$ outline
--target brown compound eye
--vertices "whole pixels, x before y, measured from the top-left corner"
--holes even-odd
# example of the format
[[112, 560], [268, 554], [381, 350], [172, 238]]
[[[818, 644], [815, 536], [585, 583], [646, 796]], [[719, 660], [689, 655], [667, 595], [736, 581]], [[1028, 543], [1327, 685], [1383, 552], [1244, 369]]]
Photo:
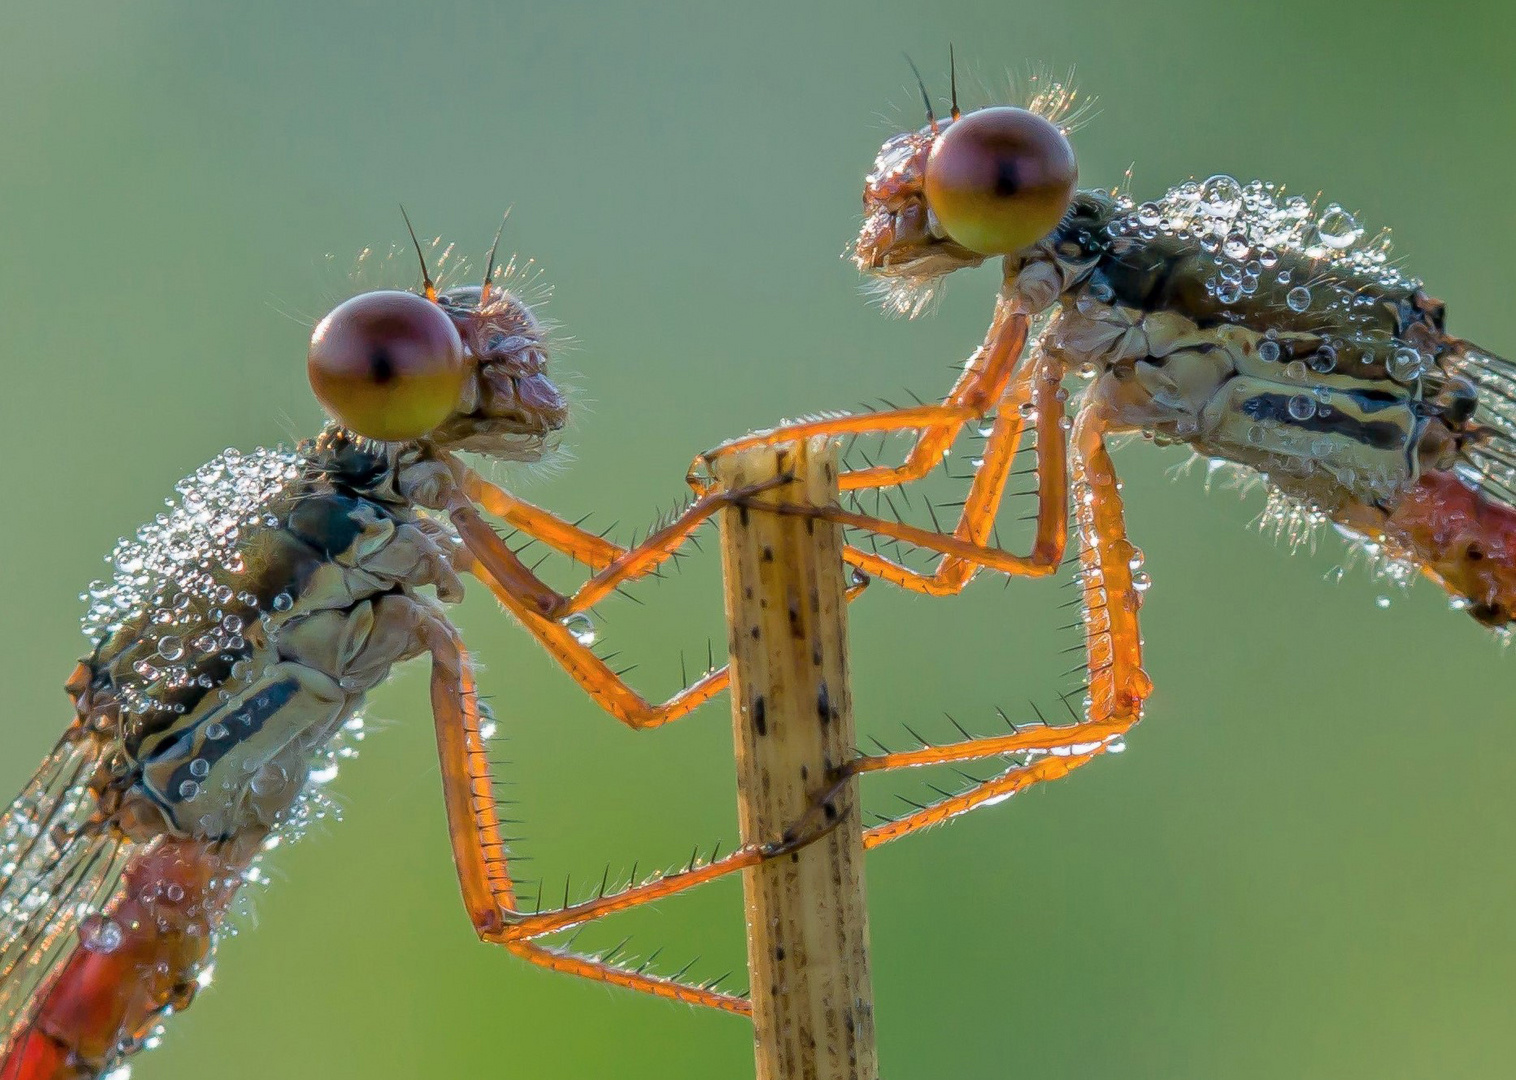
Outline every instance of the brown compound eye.
[[1054, 124], [1034, 113], [1014, 107], [994, 107], [975, 111], [953, 122], [935, 141], [928, 157], [924, 186], [927, 203], [948, 236], [961, 246], [982, 255], [1009, 255], [1043, 238], [1057, 226], [1075, 194], [1078, 168], [1070, 142]]
[[332, 418], [357, 434], [377, 440], [398, 441], [419, 438], [436, 428], [455, 409], [467, 374], [461, 338], [451, 319], [436, 303], [410, 292], [376, 291], [353, 297], [332, 310], [313, 330], [308, 356], [308, 376], [315, 395]]

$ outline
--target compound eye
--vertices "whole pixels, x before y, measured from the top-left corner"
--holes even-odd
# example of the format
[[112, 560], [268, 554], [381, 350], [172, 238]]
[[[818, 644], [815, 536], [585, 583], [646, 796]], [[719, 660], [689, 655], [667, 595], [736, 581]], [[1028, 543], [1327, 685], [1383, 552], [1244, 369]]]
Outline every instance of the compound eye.
[[1063, 133], [1044, 117], [1020, 108], [996, 107], [975, 111], [953, 122], [935, 141], [928, 157], [924, 187], [927, 202], [948, 237], [966, 249], [987, 256], [1013, 254], [1045, 237], [1057, 226], [1076, 192], [1077, 166], [1072, 148]]
[[354, 296], [331, 311], [313, 330], [308, 355], [308, 376], [315, 395], [332, 418], [355, 433], [375, 440], [398, 441], [416, 439], [435, 429], [457, 406], [466, 374], [462, 341], [450, 317], [436, 304], [411, 292], [377, 291]]

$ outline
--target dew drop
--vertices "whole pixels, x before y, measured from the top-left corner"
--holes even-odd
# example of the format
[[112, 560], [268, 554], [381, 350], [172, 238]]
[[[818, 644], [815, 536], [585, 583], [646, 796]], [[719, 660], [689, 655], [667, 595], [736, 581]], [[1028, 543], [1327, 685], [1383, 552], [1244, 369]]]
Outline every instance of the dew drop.
[[1363, 230], [1354, 216], [1335, 203], [1328, 206], [1323, 212], [1317, 222], [1317, 233], [1322, 245], [1335, 250], [1343, 250], [1349, 248], [1361, 237]]
[[80, 928], [81, 943], [85, 949], [93, 952], [108, 953], [115, 951], [123, 943], [124, 935], [120, 925], [107, 916], [97, 916], [86, 921]]
[[1316, 411], [1316, 404], [1312, 398], [1303, 394], [1299, 394], [1290, 398], [1287, 407], [1289, 415], [1294, 419], [1302, 421], [1307, 420], [1314, 416]]
[[597, 629], [589, 616], [583, 613], [573, 613], [561, 620], [561, 624], [574, 638], [582, 646], [589, 647], [594, 645], [598, 636]]
[[1259, 359], [1265, 362], [1275, 362], [1280, 358], [1281, 348], [1276, 341], [1266, 339], [1260, 342], [1257, 348]]
[[249, 782], [249, 787], [254, 794], [260, 796], [266, 796], [279, 791], [284, 784], [286, 778], [281, 768], [271, 764], [266, 764], [258, 768]]
[[1311, 300], [1311, 292], [1303, 286], [1296, 286], [1289, 291], [1286, 297], [1286, 302], [1290, 309], [1298, 313], [1303, 312], [1309, 307]]
[[1386, 369], [1391, 378], [1401, 383], [1412, 383], [1426, 371], [1426, 360], [1419, 351], [1406, 345], [1396, 349], [1386, 363]]
[[1244, 195], [1242, 187], [1236, 179], [1228, 175], [1218, 174], [1207, 179], [1202, 186], [1200, 191], [1201, 211], [1209, 216], [1229, 218], [1234, 216], [1242, 209]]

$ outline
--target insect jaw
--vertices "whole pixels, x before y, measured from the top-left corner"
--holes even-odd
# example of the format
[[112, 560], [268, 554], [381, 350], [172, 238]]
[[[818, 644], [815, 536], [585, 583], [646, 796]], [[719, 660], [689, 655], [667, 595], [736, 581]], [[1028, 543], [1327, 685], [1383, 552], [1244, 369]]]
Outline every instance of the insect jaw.
[[534, 461], [543, 457], [551, 437], [566, 425], [568, 409], [564, 397], [548, 375], [547, 331], [525, 303], [508, 291], [496, 289], [486, 298], [475, 288], [449, 291], [439, 299], [459, 330], [471, 370], [454, 413], [429, 436], [430, 441], [450, 449], [473, 452], [507, 460]]
[[883, 145], [865, 182], [863, 198], [865, 219], [853, 246], [852, 261], [861, 273], [898, 281], [904, 286], [924, 288], [957, 268], [980, 265], [986, 258], [964, 248], [949, 238], [927, 204], [924, 187], [927, 160], [936, 139], [950, 125], [950, 121], [894, 136]]
[[924, 285], [959, 268], [976, 266], [985, 261], [985, 257], [961, 247], [945, 234], [923, 199], [918, 197], [893, 209], [883, 206], [876, 207], [866, 219], [855, 242], [852, 260], [860, 272], [881, 277], [910, 280]]
[[479, 364], [473, 377], [468, 382], [457, 412], [429, 435], [429, 441], [448, 449], [471, 452], [506, 460], [532, 462], [543, 458], [552, 437], [566, 425], [568, 409], [560, 391], [543, 372], [512, 372], [510, 365], [487, 361]]

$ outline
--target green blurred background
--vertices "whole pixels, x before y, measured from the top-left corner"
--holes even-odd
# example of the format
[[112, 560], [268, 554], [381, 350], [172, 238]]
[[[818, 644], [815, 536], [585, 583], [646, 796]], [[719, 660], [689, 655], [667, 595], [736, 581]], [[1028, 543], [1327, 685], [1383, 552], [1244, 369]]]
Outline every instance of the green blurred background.
[[[0, 790], [14, 790], [69, 717], [61, 683], [81, 649], [76, 597], [116, 538], [155, 512], [176, 479], [222, 448], [288, 441], [319, 423], [301, 371], [308, 324], [350, 288], [343, 270], [361, 248], [400, 241], [399, 200], [421, 227], [480, 253], [508, 205], [507, 244], [540, 260], [557, 292], [548, 310], [575, 340], [557, 364], [577, 387], [579, 414], [558, 467], [506, 474], [527, 497], [626, 531], [676, 500], [691, 452], [784, 415], [944, 387], [985, 326], [994, 274], [962, 275], [936, 317], [902, 324], [868, 307], [840, 253], [857, 224], [859, 182], [882, 138], [919, 117], [902, 49], [944, 90], [947, 46], [990, 88], [1030, 61], [1075, 68], [1102, 108], [1075, 137], [1084, 181], [1149, 195], [1190, 174], [1275, 178], [1395, 226], [1398, 249], [1450, 308], [1453, 329], [1509, 356], [1515, 102], [1508, 65], [1516, 27], [1506, 5], [1267, 4], [1062, 2], [704, 5], [58, 3], [10, 0], [0, 10], [0, 459], [5, 462], [5, 529], [1, 529]], [[1325, 582], [1344, 554], [1334, 538], [1295, 555], [1249, 528], [1262, 506], [1166, 474], [1184, 455], [1139, 445], [1120, 453], [1133, 530], [1157, 583], [1146, 606], [1149, 667], [1159, 689], [1125, 756], [870, 857], [869, 880], [880, 1049], [886, 1077], [1509, 1077], [1516, 1054], [1516, 741], [1512, 659], [1428, 585], [1393, 599], [1362, 570]], [[277, 856], [246, 932], [223, 947], [216, 985], [138, 1067], [140, 1077], [495, 1075], [702, 1078], [751, 1074], [746, 1025], [538, 971], [476, 942], [461, 909], [446, 848], [422, 671], [411, 669], [374, 697], [377, 734], [337, 783], [345, 818]], [[734, 835], [729, 724], [723, 703], [655, 735], [631, 735], [597, 712], [491, 603], [476, 595], [458, 613], [507, 731], [529, 854], [550, 885], [684, 859], [691, 845]], [[872, 593], [854, 610], [855, 690], [861, 728], [894, 745], [903, 722], [946, 737], [944, 711], [983, 729], [997, 703], [1018, 714], [1067, 687], [1057, 589], [982, 581], [955, 603]], [[605, 641], [626, 644], [648, 690], [674, 689], [680, 649], [703, 658], [707, 634], [722, 638], [710, 559], [682, 576], [605, 607]], [[735, 886], [672, 902], [627, 924], [637, 953], [661, 943], [709, 977], [741, 961], [740, 896]], [[922, 790], [913, 778], [869, 792], [875, 809]]]

